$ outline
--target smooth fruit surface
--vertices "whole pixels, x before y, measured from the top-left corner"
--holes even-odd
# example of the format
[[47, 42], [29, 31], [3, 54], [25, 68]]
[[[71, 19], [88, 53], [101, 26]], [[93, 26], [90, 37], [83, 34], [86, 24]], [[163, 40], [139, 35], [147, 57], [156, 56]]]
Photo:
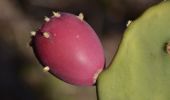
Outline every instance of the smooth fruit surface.
[[168, 0], [167, 2], [163, 2], [149, 9], [139, 18], [135, 21], [130, 24], [125, 33], [116, 56], [111, 64], [108, 69], [102, 72], [99, 77], [97, 82], [98, 96], [99, 100], [170, 100], [170, 56], [168, 53], [167, 45], [170, 40], [170, 3]]
[[49, 18], [45, 18], [46, 22], [44, 24], [37, 32], [35, 36], [33, 36], [32, 40], [32, 44], [34, 52], [36, 56], [40, 62], [44, 67], [47, 66], [44, 70], [49, 70], [53, 75], [63, 80], [68, 83], [78, 85], [85, 85], [83, 86], [93, 85], [96, 81], [96, 79], [99, 73], [100, 73], [104, 66], [104, 55], [103, 48], [98, 37], [92, 28], [83, 20], [83, 16], [81, 14], [79, 17], [72, 14], [64, 13], [55, 13], [53, 17]]

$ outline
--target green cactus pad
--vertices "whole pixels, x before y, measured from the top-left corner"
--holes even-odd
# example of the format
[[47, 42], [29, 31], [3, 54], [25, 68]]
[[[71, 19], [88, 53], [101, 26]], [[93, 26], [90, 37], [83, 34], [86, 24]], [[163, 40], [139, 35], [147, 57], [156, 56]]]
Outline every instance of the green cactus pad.
[[168, 0], [167, 2], [163, 2], [155, 6], [150, 8], [139, 18], [135, 21], [130, 24], [125, 33], [117, 53], [116, 56], [110, 65], [110, 67], [100, 74], [97, 83], [97, 88], [98, 96], [99, 100], [170, 100], [170, 54], [167, 53], [167, 44], [170, 40], [170, 3]]

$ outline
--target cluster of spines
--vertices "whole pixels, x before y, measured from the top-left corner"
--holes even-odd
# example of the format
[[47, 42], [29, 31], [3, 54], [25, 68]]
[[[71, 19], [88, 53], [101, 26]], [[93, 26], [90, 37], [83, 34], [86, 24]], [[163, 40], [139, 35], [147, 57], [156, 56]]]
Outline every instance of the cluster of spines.
[[127, 24], [126, 25], [127, 28], [132, 22], [132, 20], [128, 20]]

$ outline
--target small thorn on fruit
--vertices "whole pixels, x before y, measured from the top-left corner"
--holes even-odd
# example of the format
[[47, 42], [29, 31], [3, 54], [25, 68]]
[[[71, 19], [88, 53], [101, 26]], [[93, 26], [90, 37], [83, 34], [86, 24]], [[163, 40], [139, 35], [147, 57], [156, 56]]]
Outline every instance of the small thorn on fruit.
[[47, 66], [42, 69], [44, 70], [42, 71], [47, 72], [51, 69]]
[[44, 32], [43, 35], [45, 38], [49, 38], [49, 33], [48, 32]]
[[48, 22], [50, 21], [50, 17], [49, 19], [46, 15], [44, 19], [47, 23]]
[[168, 54], [170, 55], [170, 40], [167, 44], [166, 49]]
[[96, 81], [99, 75], [102, 71], [102, 69], [98, 69], [96, 73], [94, 74], [93, 79], [93, 83], [96, 83]]
[[84, 18], [84, 17], [83, 13], [80, 13], [77, 17], [81, 20], [85, 19]]
[[133, 21], [129, 20], [126, 25], [128, 27], [132, 22]]
[[31, 36], [35, 36], [36, 34], [36, 32], [34, 31], [32, 31], [30, 32]]
[[54, 17], [60, 17], [62, 15], [58, 12], [53, 12], [55, 11], [52, 12]]

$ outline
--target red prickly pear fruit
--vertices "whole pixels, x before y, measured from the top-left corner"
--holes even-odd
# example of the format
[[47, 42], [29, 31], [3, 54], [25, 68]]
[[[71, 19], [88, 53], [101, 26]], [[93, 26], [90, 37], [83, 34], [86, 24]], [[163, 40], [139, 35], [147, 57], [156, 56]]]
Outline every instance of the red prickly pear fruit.
[[42, 26], [36, 33], [32, 31], [32, 46], [35, 54], [40, 63], [44, 66], [47, 66], [43, 69], [48, 71], [58, 78], [68, 83], [75, 85], [86, 86], [90, 86], [95, 84], [98, 74], [103, 70], [105, 61], [103, 48], [99, 39], [95, 32], [83, 19], [83, 15], [76, 16], [72, 14], [66, 13], [55, 13], [53, 14], [55, 15], [50, 18], [46, 17], [45, 20], [46, 21]]

